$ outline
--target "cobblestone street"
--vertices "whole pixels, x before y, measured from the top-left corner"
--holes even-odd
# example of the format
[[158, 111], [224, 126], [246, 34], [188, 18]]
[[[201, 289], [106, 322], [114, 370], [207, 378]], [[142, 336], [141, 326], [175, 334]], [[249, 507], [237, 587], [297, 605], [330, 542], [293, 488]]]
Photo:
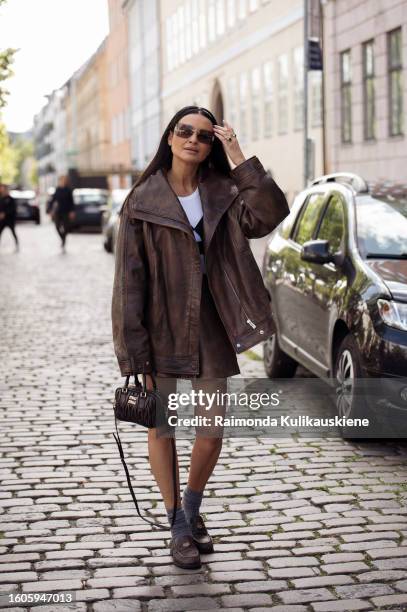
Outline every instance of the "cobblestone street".
[[[15, 610], [110, 612], [219, 610], [260, 612], [271, 608], [276, 612], [326, 612], [364, 610], [407, 610], [407, 446], [404, 441], [350, 443], [338, 438], [225, 439], [218, 465], [207, 486], [202, 509], [208, 529], [215, 537], [215, 554], [202, 556], [202, 569], [191, 571], [174, 568], [167, 546], [171, 532], [155, 531], [136, 515], [114, 437], [112, 394], [121, 381], [111, 339], [110, 306], [114, 258], [103, 250], [101, 234], [77, 233], [68, 236], [66, 254], [61, 254], [57, 234], [47, 220], [39, 226], [18, 224], [21, 252], [14, 253], [11, 237], [5, 229], [0, 246], [0, 283], [2, 448], [1, 453], [0, 532], [2, 609]], [[149, 469], [145, 429], [120, 424], [121, 437], [141, 512], [164, 522], [164, 508]], [[8, 603], [3, 594], [53, 593], [74, 591], [75, 603], [39, 605]], [[257, 347], [238, 357], [243, 376], [265, 377]], [[186, 481], [191, 442], [185, 439], [177, 440], [182, 488]]]

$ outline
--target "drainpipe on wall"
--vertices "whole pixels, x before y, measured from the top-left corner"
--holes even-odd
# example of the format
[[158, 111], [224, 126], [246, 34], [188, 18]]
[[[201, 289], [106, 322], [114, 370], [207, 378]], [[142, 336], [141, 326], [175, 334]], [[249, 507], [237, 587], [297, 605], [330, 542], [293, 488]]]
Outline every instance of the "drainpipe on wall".
[[308, 108], [308, 18], [309, 0], [304, 0], [304, 54], [304, 87], [303, 85], [304, 93], [304, 137], [303, 182], [303, 187], [306, 188], [308, 181]]

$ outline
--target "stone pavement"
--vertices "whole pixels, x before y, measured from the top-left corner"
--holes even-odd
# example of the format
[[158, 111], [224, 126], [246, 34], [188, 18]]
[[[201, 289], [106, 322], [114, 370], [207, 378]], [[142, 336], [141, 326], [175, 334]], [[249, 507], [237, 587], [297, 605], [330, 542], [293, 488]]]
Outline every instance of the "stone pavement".
[[[114, 423], [110, 398], [120, 379], [111, 343], [110, 308], [113, 257], [102, 250], [100, 234], [76, 234], [68, 237], [67, 254], [60, 254], [57, 237], [48, 222], [40, 226], [18, 225], [22, 250], [16, 255], [6, 231], [0, 246], [1, 403], [2, 427], [0, 514], [1, 592], [15, 595], [23, 603], [2, 603], [3, 609], [53, 611], [186, 611], [210, 609], [259, 612], [271, 608], [278, 612], [311, 612], [365, 610], [407, 610], [407, 448], [401, 441], [350, 443], [338, 439], [226, 439], [215, 471], [207, 487], [203, 508], [208, 528], [216, 539], [216, 553], [203, 557], [202, 570], [184, 571], [173, 567], [167, 548], [169, 532], [154, 531], [136, 516], [112, 432]], [[142, 511], [163, 520], [163, 507], [149, 472], [145, 433], [123, 424], [121, 434], [138, 499], [142, 500]], [[76, 599], [74, 604], [51, 603], [28, 607], [21, 596], [59, 593], [72, 591]], [[245, 376], [265, 376], [256, 349], [238, 357]], [[189, 462], [190, 440], [178, 440], [182, 485]]]

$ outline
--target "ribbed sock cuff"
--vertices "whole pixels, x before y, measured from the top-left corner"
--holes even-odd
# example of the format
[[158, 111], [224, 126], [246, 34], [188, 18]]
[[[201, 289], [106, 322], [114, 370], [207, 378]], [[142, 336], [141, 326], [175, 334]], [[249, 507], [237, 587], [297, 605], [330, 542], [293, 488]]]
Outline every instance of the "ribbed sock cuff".
[[[176, 515], [174, 524], [171, 528], [172, 537], [176, 537], [186, 535], [192, 535], [191, 530], [186, 520], [183, 508], [176, 508]], [[167, 510], [167, 514], [169, 523], [171, 525], [174, 512], [174, 508], [170, 510]]]
[[187, 486], [183, 492], [182, 505], [185, 513], [186, 519], [189, 523], [193, 517], [198, 516], [203, 496], [203, 491], [195, 491], [191, 489]]

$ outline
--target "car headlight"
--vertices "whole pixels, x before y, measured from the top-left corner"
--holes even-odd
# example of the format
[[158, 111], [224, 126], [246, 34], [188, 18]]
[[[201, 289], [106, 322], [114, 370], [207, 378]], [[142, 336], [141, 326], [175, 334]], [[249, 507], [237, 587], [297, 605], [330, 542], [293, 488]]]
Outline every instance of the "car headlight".
[[407, 331], [407, 304], [398, 302], [392, 300], [378, 299], [377, 303], [380, 316], [386, 324], [392, 327], [403, 330], [403, 331]]

